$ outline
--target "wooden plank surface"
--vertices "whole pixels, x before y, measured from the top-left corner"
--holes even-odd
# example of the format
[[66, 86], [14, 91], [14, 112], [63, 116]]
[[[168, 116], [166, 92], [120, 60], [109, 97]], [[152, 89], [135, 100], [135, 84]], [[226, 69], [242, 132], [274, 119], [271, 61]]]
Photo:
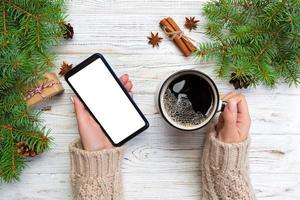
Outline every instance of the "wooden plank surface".
[[[166, 16], [172, 16], [182, 27], [185, 16], [195, 16], [201, 21], [197, 32], [189, 33], [191, 37], [199, 42], [208, 40], [202, 33], [205, 20], [201, 15], [201, 10], [204, 0], [75, 0], [68, 2], [69, 19], [75, 30], [75, 36], [73, 40], [66, 41], [54, 49], [57, 54], [56, 62], [58, 67], [63, 61], [76, 64], [95, 52], [103, 53], [118, 75], [128, 73], [133, 82], [134, 99], [151, 123], [149, 129], [126, 144], [126, 152], [122, 167], [124, 179], [124, 188], [125, 200], [155, 200], [160, 199], [165, 200], [172, 199], [196, 200], [200, 199], [200, 175], [199, 170], [203, 139], [207, 129], [191, 133], [186, 133], [174, 130], [166, 124], [156, 110], [154, 100], [154, 96], [158, 85], [168, 74], [183, 69], [197, 69], [210, 75], [215, 80], [221, 94], [232, 91], [232, 86], [225, 81], [217, 80], [213, 73], [214, 62], [198, 62], [192, 57], [184, 58], [174, 44], [165, 37], [158, 25], [160, 19]], [[251, 128], [252, 142], [250, 152], [250, 173], [258, 200], [300, 200], [300, 119], [299, 115], [300, 89], [282, 84], [272, 90], [261, 87], [240, 91], [246, 95], [249, 105], [253, 123]], [[41, 104], [38, 108], [49, 105], [52, 107], [51, 111], [46, 111], [42, 116], [46, 125], [52, 129], [52, 136], [56, 139], [52, 150], [28, 162], [29, 167], [23, 173], [20, 182], [0, 185], [0, 199], [24, 200], [29, 199], [52, 199], [63, 200], [72, 199], [69, 176], [70, 166], [68, 151], [68, 144], [78, 136], [77, 126], [70, 97], [73, 93], [63, 80], [65, 93]], [[159, 32], [164, 38], [159, 48], [153, 48], [147, 44], [147, 37], [151, 31]]]

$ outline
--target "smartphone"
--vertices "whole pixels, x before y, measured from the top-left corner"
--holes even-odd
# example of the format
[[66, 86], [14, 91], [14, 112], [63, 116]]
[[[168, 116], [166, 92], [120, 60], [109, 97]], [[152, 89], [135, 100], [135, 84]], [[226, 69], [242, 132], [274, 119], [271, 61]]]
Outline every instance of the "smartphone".
[[103, 56], [97, 52], [70, 70], [65, 76], [66, 81], [74, 92], [77, 95], [91, 115], [100, 126], [108, 138], [114, 146], [120, 146], [149, 127], [149, 123], [118, 78]]

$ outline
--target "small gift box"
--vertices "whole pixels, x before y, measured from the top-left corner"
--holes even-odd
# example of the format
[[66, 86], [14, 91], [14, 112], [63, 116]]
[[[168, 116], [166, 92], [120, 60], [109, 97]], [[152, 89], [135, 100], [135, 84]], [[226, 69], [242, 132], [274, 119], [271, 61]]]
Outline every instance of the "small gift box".
[[30, 90], [26, 93], [25, 98], [26, 101], [28, 106], [32, 106], [37, 104], [37, 103], [41, 102], [46, 99], [54, 96], [63, 92], [64, 92], [64, 89], [56, 74], [48, 72], [44, 74], [44, 78], [45, 76], [46, 80], [41, 81], [39, 85], [37, 87]]

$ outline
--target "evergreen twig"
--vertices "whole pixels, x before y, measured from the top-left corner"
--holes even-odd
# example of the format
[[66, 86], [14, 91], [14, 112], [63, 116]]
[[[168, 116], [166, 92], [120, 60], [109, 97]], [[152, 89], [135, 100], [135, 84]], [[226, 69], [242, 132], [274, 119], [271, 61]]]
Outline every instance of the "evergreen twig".
[[236, 80], [247, 80], [253, 87], [260, 83], [269, 87], [274, 87], [280, 78], [290, 85], [298, 85], [300, 82], [300, 62], [296, 62], [300, 59], [300, 1], [294, 0], [278, 0], [274, 1], [252, 0], [214, 0], [207, 3], [203, 8], [203, 12], [207, 19], [206, 33], [213, 41], [201, 44], [195, 52], [196, 57], [202, 59], [215, 60], [217, 63], [216, 71], [219, 78], [233, 78]]
[[65, 17], [63, 12], [64, 8], [64, 0], [41, 0], [37, 1], [19, 0], [3, 0], [0, 4], [0, 22], [1, 26], [0, 33], [0, 181], [9, 182], [19, 180], [19, 176], [26, 165], [26, 159], [20, 156], [17, 152], [17, 143], [22, 142], [34, 151], [41, 153], [49, 149], [52, 139], [49, 135], [49, 131], [41, 124], [40, 113], [28, 107], [24, 99], [24, 93], [37, 84], [43, 78], [43, 74], [48, 71], [53, 67], [53, 53], [50, 48], [59, 42], [65, 31], [62, 25]]

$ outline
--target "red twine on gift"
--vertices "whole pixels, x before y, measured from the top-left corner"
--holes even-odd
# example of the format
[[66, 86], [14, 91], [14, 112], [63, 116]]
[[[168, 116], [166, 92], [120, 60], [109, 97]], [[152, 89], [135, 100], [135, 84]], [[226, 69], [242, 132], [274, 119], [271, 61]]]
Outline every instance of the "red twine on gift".
[[43, 99], [46, 97], [43, 97], [42, 92], [44, 89], [54, 86], [52, 85], [61, 84], [61, 82], [57, 82], [51, 81], [53, 82], [46, 82], [39, 85], [39, 86], [28, 91], [25, 98], [27, 99], [25, 100], [28, 100], [34, 96], [34, 95], [39, 94], [40, 94], [40, 95]]

